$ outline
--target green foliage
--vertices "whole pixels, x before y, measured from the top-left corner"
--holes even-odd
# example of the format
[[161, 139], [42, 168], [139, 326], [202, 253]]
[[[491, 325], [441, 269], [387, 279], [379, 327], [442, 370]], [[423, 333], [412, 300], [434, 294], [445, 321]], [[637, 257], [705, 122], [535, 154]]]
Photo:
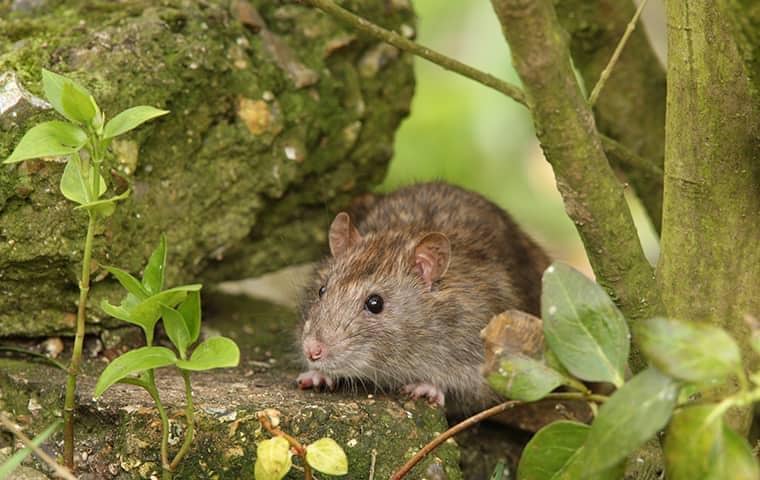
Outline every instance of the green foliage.
[[[29, 447], [25, 447], [17, 452], [0, 464], [0, 479], [10, 478], [11, 473], [32, 453], [32, 449]], [[49, 426], [42, 432], [31, 440], [31, 442], [35, 447], [39, 447], [44, 442], [54, 433], [59, 430], [62, 424], [62, 420], [57, 420]]]
[[108, 139], [115, 137], [127, 132], [152, 119], [170, 113], [167, 111], [148, 106], [138, 106], [125, 110], [117, 115], [106, 124], [104, 129], [103, 138]]
[[583, 466], [586, 474], [595, 474], [613, 467], [636, 450], [666, 425], [675, 405], [678, 387], [674, 380], [662, 374], [655, 369], [650, 368], [638, 374], [619, 389], [602, 405], [589, 433], [583, 453], [578, 460]]
[[146, 371], [175, 364], [177, 360], [175, 353], [166, 347], [146, 346], [125, 353], [110, 362], [101, 374], [97, 382], [94, 392], [95, 398], [99, 397], [112, 385], [123, 380], [128, 377]]
[[547, 344], [567, 370], [580, 379], [589, 381], [610, 382], [618, 386], [622, 385], [629, 351], [629, 335], [627, 325], [623, 316], [601, 287], [567, 265], [560, 263], [555, 263], [547, 269], [543, 276], [542, 303], [542, 316], [544, 323], [544, 333]]
[[331, 438], [321, 438], [306, 447], [306, 460], [312, 468], [329, 475], [338, 476], [344, 475], [348, 473], [348, 461], [345, 453], [341, 447]]
[[[106, 125], [104, 115], [94, 98], [86, 88], [74, 81], [56, 73], [42, 69], [43, 93], [55, 110], [70, 122], [56, 120], [40, 123], [27, 131], [11, 154], [3, 163], [15, 163], [29, 159], [69, 156], [60, 182], [60, 191], [65, 198], [77, 204], [75, 210], [85, 211], [89, 218], [83, 251], [82, 270], [80, 281], [80, 305], [86, 305], [89, 292], [90, 265], [93, 239], [98, 222], [114, 213], [117, 202], [129, 197], [129, 189], [109, 198], [100, 198], [107, 192], [107, 185], [102, 171], [106, 151], [113, 137], [126, 132], [151, 119], [169, 112], [146, 106], [134, 107], [118, 114]], [[78, 368], [82, 354], [82, 337], [85, 331], [85, 309], [78, 309], [76, 330], [77, 335], [66, 386], [64, 413], [64, 461], [70, 468], [74, 465], [73, 430], [73, 414], [76, 400], [75, 391]], [[159, 302], [165, 299], [143, 299], [142, 303], [133, 301], [135, 288], [126, 272], [114, 271], [114, 275], [125, 284], [132, 295], [128, 304], [112, 308], [110, 313], [122, 319], [142, 325], [151, 344], [152, 338], [152, 328], [155, 324], [153, 317], [160, 308]], [[108, 128], [105, 136], [104, 125]], [[87, 155], [80, 155], [83, 150]]]
[[336, 476], [346, 475], [348, 471], [348, 459], [342, 448], [332, 438], [324, 437], [304, 447], [298, 440], [291, 436], [286, 434], [278, 427], [280, 413], [272, 408], [256, 413], [260, 423], [275, 437], [259, 442], [257, 449], [257, 455], [254, 468], [254, 479], [259, 480], [278, 480], [286, 476], [292, 466], [292, 453], [296, 454], [305, 462], [304, 471], [304, 478], [313, 478], [310, 471], [312, 468], [327, 475]]
[[87, 143], [88, 138], [86, 133], [77, 126], [56, 120], [41, 123], [29, 129], [14, 150], [4, 163], [16, 163], [28, 159], [69, 155], [78, 151]]
[[506, 356], [501, 359], [498, 370], [486, 376], [490, 387], [499, 394], [510, 399], [525, 401], [534, 401], [542, 398], [561, 385], [567, 382], [565, 377], [543, 363], [520, 354]]
[[289, 443], [284, 437], [277, 436], [272, 438], [261, 441], [257, 447], [257, 457], [254, 468], [255, 480], [279, 480], [285, 477], [292, 466], [292, 456]]
[[[174, 366], [180, 370], [186, 383], [188, 429], [186, 433], [186, 448], [182, 448], [171, 464], [177, 464], [187, 452], [193, 437], [193, 412], [189, 372], [238, 366], [240, 354], [238, 346], [231, 339], [223, 337], [211, 337], [195, 347], [188, 361], [187, 352], [199, 338], [201, 321], [200, 284], [164, 289], [167, 248], [165, 236], [162, 236], [158, 246], [151, 255], [141, 280], [127, 272], [115, 267], [104, 267], [116, 278], [127, 292], [119, 307], [103, 301], [102, 309], [116, 318], [140, 326], [145, 334], [147, 346], [126, 352], [112, 361], [101, 374], [95, 387], [95, 396], [98, 397], [114, 384], [121, 383], [139, 386], [147, 391], [157, 404], [162, 420], [162, 457], [165, 469], [169, 465], [167, 458], [168, 419], [160, 401], [155, 381], [155, 368]], [[164, 328], [177, 353], [168, 348], [153, 345], [155, 325], [163, 318]]]
[[704, 382], [723, 378], [742, 368], [740, 351], [735, 341], [721, 328], [711, 325], [699, 323], [688, 323], [660, 317], [645, 320], [636, 331], [638, 344], [649, 360], [662, 371], [675, 378], [691, 382]]
[[[533, 401], [548, 397], [557, 386], [565, 385], [579, 392], [561, 395], [603, 403], [591, 426], [570, 422], [556, 422], [541, 429], [525, 447], [517, 472], [517, 480], [530, 480], [591, 478], [613, 480], [622, 478], [626, 459], [667, 425], [665, 459], [669, 479], [675, 480], [700, 478], [710, 480], [759, 478], [760, 472], [747, 441], [725, 425], [723, 416], [731, 407], [750, 405], [760, 399], [760, 371], [747, 377], [742, 369], [740, 352], [734, 340], [720, 328], [657, 317], [638, 323], [635, 332], [643, 352], [653, 365], [627, 381], [623, 378], [630, 342], [625, 320], [600, 287], [565, 265], [556, 262], [544, 273], [542, 299], [543, 327], [548, 349], [543, 360], [528, 358], [518, 353], [502, 352], [495, 371], [486, 372], [487, 379], [496, 392], [512, 399]], [[739, 391], [713, 404], [694, 404], [687, 392], [695, 393], [727, 382], [732, 375], [738, 376]], [[612, 396], [591, 395], [579, 380], [606, 381], [619, 387]]]

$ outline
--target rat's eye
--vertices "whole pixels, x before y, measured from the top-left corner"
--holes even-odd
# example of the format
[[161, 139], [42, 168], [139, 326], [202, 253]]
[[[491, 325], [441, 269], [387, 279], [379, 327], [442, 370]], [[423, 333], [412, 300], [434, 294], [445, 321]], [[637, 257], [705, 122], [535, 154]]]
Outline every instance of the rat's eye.
[[325, 286], [321, 286], [319, 290], [319, 297], [322, 298], [326, 290], [326, 288]]
[[383, 301], [382, 297], [376, 294], [371, 294], [367, 299], [365, 303], [365, 308], [370, 312], [374, 314], [379, 314], [383, 309]]

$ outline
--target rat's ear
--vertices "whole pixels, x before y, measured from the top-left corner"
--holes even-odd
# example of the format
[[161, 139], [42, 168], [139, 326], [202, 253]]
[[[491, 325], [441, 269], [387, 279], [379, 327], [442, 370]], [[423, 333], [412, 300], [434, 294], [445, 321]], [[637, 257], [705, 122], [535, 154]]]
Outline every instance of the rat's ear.
[[416, 246], [412, 261], [415, 271], [420, 275], [427, 286], [431, 288], [433, 283], [444, 275], [448, 268], [450, 260], [451, 250], [449, 239], [443, 233], [433, 232], [425, 235]]
[[349, 214], [345, 212], [339, 212], [331, 224], [329, 231], [329, 242], [330, 250], [333, 256], [339, 256], [351, 246], [361, 241], [362, 239], [361, 235], [351, 222]]

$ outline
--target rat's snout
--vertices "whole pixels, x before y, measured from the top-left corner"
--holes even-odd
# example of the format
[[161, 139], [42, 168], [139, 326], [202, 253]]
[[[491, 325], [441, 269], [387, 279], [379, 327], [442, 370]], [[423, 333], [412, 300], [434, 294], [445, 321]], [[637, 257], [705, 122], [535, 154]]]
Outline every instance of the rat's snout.
[[305, 355], [309, 360], [314, 361], [318, 360], [324, 357], [326, 352], [325, 345], [321, 342], [313, 338], [309, 338], [304, 340], [303, 345], [303, 350]]

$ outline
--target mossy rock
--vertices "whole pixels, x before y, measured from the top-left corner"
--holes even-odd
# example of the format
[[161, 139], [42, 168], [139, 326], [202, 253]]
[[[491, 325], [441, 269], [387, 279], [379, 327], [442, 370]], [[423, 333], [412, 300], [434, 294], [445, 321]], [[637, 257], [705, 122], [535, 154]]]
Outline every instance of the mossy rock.
[[[40, 72], [43, 67], [71, 77], [89, 88], [108, 117], [132, 105], [145, 104], [171, 110], [170, 114], [127, 135], [113, 144], [111, 192], [131, 188], [133, 192], [96, 234], [90, 326], [98, 326], [102, 316], [96, 307], [105, 296], [115, 300], [115, 285], [97, 264], [112, 264], [136, 273], [165, 231], [170, 244], [169, 284], [242, 278], [317, 258], [324, 248], [327, 226], [334, 212], [381, 181], [392, 153], [394, 131], [408, 111], [414, 86], [411, 58], [388, 46], [359, 37], [324, 14], [304, 5], [262, 0], [250, 2], [175, 0], [161, 1], [135, 0], [125, 1], [0, 1], [0, 80], [27, 91], [18, 102], [0, 103], [0, 158], [6, 158], [28, 127], [57, 116], [33, 98], [41, 96]], [[17, 165], [0, 165], [0, 335], [41, 335], [72, 331], [86, 218], [58, 193], [58, 183], [64, 166], [61, 162], [28, 161]], [[413, 24], [413, 13], [407, 3], [352, 0], [343, 5], [392, 28]]]
[[[306, 444], [326, 435], [336, 440], [347, 452], [350, 472], [345, 478], [367, 479], [372, 468], [376, 479], [386, 479], [419, 449], [448, 426], [441, 410], [432, 408], [422, 401], [410, 402], [401, 397], [361, 391], [305, 392], [297, 389], [294, 380], [299, 370], [293, 338], [295, 314], [292, 310], [243, 297], [211, 295], [205, 301], [210, 319], [204, 325], [203, 335], [223, 334], [234, 339], [241, 348], [241, 362], [238, 368], [192, 374], [192, 382], [198, 421], [197, 435], [190, 454], [180, 466], [175, 477], [190, 479], [207, 478], [230, 479], [252, 478], [257, 442], [270, 436], [259, 425], [254, 413], [266, 408], [275, 408], [282, 413], [282, 429]], [[81, 478], [143, 478], [160, 477], [160, 422], [149, 396], [137, 387], [117, 384], [96, 400], [92, 400], [93, 384], [106, 363], [105, 358], [119, 354], [140, 335], [122, 335], [117, 342], [109, 331], [110, 340], [88, 339], [88, 359], [79, 382], [76, 433], [76, 452]], [[61, 371], [17, 358], [0, 358], [0, 410], [6, 411], [30, 434], [38, 433], [55, 418], [60, 417], [65, 376]], [[169, 412], [172, 429], [170, 443], [180, 443], [184, 425], [184, 387], [181, 377], [171, 369], [159, 369], [156, 374], [161, 397]], [[437, 449], [406, 478], [447, 478], [453, 480], [463, 478], [458, 466], [459, 452], [455, 443], [448, 442]], [[44, 446], [51, 454], [61, 454], [60, 432]], [[0, 451], [12, 444], [9, 436], [0, 434]], [[26, 465], [46, 472], [44, 465], [31, 458]], [[294, 469], [287, 479], [303, 479], [303, 473]], [[173, 445], [170, 449], [172, 454], [180, 447]]]

